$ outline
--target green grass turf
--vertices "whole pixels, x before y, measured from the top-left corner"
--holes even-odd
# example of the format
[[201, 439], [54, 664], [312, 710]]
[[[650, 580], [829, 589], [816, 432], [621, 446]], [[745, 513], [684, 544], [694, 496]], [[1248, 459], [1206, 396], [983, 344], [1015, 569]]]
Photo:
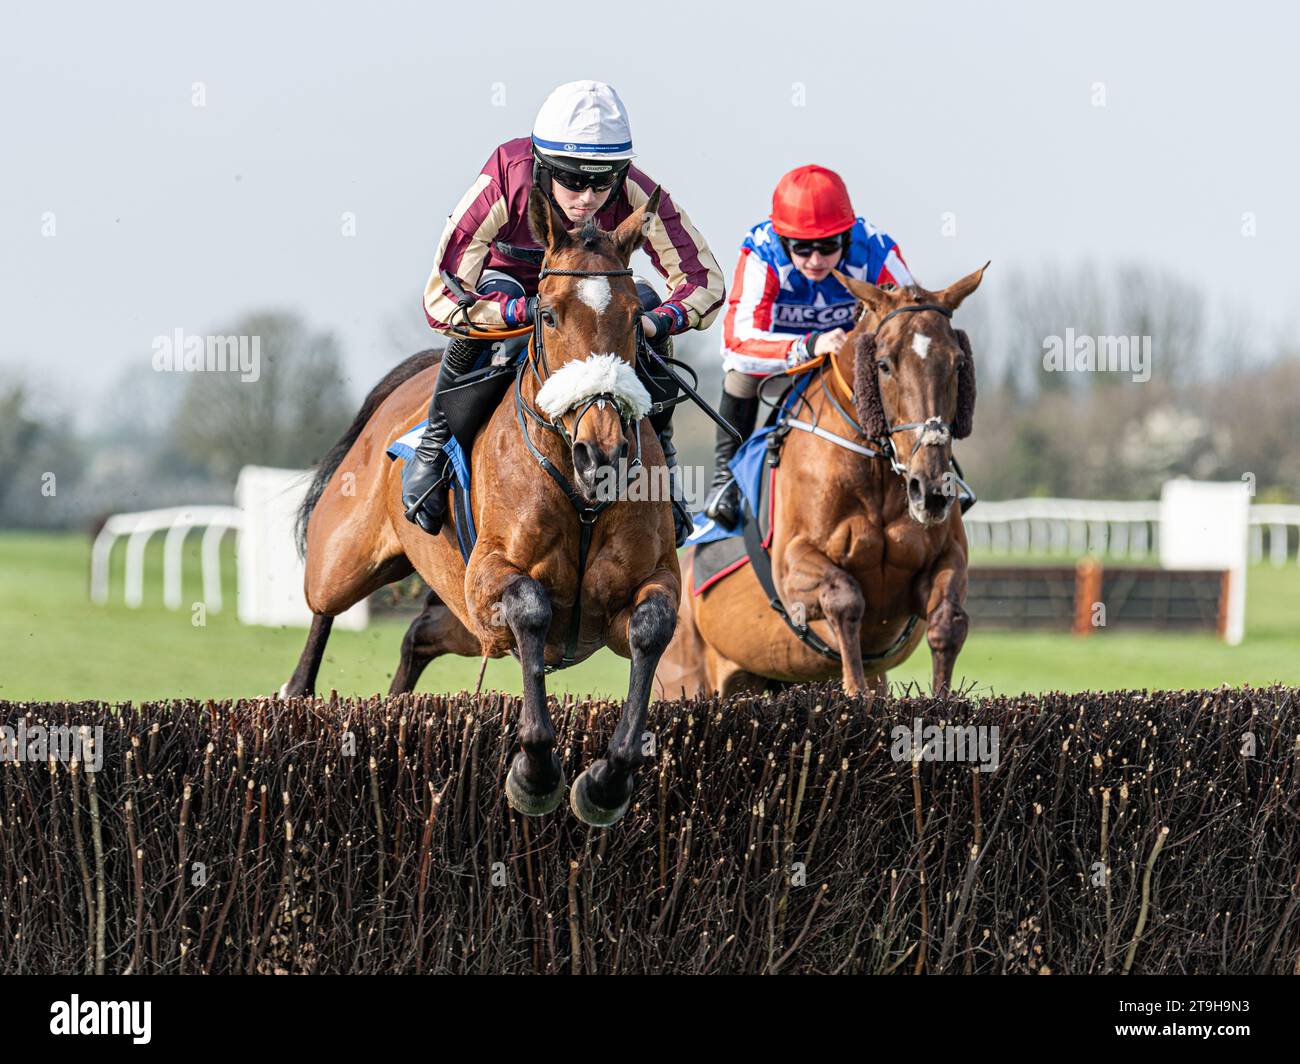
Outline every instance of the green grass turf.
[[[188, 603], [199, 597], [198, 536], [189, 537], [184, 582], [185, 609], [174, 612], [162, 607], [161, 537], [155, 537], [146, 556], [145, 605], [135, 610], [122, 605], [122, 543], [114, 550], [111, 604], [94, 607], [87, 598], [89, 541], [81, 535], [0, 532], [0, 698], [19, 700], [92, 699], [119, 701], [182, 697], [215, 698], [270, 694], [289, 676], [303, 644], [305, 629], [248, 628], [235, 621], [233, 548], [228, 542], [224, 566], [226, 610], [194, 626]], [[1249, 574], [1247, 636], [1242, 647], [1227, 647], [1209, 635], [1101, 632], [1082, 640], [1067, 634], [1027, 634], [974, 630], [958, 660], [955, 680], [979, 693], [1130, 688], [1182, 688], [1273, 683], [1300, 684], [1300, 565], [1254, 567]], [[336, 689], [342, 694], [369, 694], [388, 689], [406, 619], [381, 618], [363, 632], [334, 632], [318, 682], [320, 690]], [[581, 665], [548, 678], [549, 691], [621, 695], [626, 692], [628, 662], [603, 651]], [[431, 664], [421, 681], [421, 691], [473, 689], [479, 661], [446, 657]], [[519, 672], [510, 658], [488, 663], [485, 687], [519, 691]], [[923, 645], [890, 680], [929, 683], [929, 654]], [[1030, 560], [988, 556], [990, 565]]]

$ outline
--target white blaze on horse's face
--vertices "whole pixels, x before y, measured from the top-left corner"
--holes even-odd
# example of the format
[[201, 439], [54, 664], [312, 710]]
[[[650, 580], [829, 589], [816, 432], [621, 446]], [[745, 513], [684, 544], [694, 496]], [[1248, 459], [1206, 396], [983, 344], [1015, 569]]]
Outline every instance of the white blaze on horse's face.
[[922, 360], [926, 359], [931, 342], [930, 338], [922, 333], [918, 332], [913, 334], [912, 345], [912, 349]]
[[577, 294], [581, 301], [594, 310], [598, 315], [603, 313], [610, 304], [612, 297], [612, 289], [608, 277], [585, 277], [577, 283]]

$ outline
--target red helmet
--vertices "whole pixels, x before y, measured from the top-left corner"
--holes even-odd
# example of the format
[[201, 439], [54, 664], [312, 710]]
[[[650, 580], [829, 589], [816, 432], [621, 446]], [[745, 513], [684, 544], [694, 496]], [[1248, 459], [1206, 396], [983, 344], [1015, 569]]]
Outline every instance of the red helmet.
[[779, 236], [791, 239], [821, 239], [843, 233], [854, 226], [856, 218], [847, 189], [837, 173], [817, 165], [807, 165], [792, 170], [781, 178], [774, 192], [771, 219], [773, 228]]

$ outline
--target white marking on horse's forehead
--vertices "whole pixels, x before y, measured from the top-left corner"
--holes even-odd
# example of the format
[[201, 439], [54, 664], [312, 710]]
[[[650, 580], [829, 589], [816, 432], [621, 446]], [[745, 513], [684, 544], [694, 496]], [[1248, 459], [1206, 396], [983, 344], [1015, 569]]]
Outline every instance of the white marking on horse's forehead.
[[923, 333], [917, 332], [913, 334], [912, 345], [912, 350], [923, 360], [927, 357], [931, 339]]
[[577, 285], [577, 293], [580, 299], [598, 314], [603, 313], [608, 306], [612, 298], [612, 289], [607, 277], [588, 277], [580, 280]]

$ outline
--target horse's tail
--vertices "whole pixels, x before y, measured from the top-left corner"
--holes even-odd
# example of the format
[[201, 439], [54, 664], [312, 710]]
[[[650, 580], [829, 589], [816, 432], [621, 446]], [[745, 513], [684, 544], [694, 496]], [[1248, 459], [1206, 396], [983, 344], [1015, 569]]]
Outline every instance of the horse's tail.
[[377, 409], [402, 383], [438, 362], [442, 354], [441, 349], [429, 349], [411, 356], [395, 367], [372, 388], [346, 431], [317, 465], [306, 495], [297, 513], [296, 528], [296, 539], [300, 557], [305, 557], [307, 528], [310, 517], [330, 479]]

